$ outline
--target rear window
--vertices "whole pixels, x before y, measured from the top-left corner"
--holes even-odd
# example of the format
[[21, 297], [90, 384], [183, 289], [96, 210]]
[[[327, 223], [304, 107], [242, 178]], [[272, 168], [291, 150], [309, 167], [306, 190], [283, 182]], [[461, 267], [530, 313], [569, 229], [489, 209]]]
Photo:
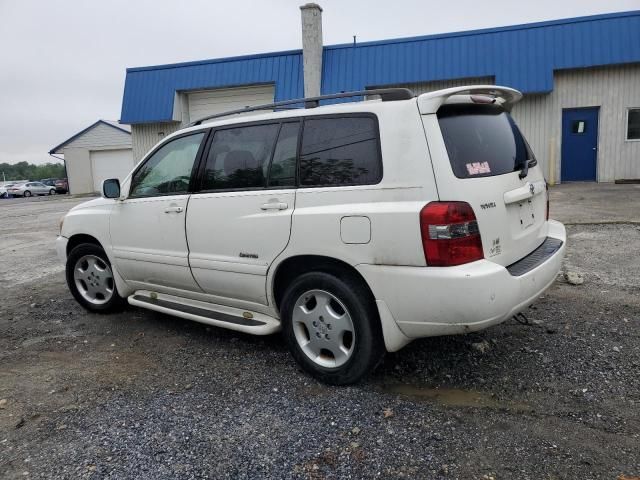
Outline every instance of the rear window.
[[[470, 178], [500, 175], [520, 170], [525, 166], [525, 162], [535, 160], [533, 153], [510, 115], [499, 106], [487, 105], [468, 105], [445, 105], [438, 110], [437, 115], [453, 171], [457, 178]], [[533, 167], [533, 161], [528, 164]]]

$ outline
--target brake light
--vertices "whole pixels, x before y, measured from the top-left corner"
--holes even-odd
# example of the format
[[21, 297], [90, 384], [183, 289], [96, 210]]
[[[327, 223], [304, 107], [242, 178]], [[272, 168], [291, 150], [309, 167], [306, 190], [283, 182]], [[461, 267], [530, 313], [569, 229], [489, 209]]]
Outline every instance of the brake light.
[[470, 98], [473, 103], [480, 104], [492, 104], [496, 102], [496, 98], [485, 95], [470, 95]]
[[484, 258], [481, 239], [476, 218], [472, 208], [467, 202], [431, 202], [421, 209], [420, 216], [420, 222], [423, 247], [426, 261], [429, 266], [455, 266], [479, 260]]

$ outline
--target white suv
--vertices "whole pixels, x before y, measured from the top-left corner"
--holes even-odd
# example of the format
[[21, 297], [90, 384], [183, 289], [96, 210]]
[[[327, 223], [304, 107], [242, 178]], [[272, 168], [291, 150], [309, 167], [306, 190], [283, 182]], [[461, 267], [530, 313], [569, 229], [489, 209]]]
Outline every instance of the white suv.
[[104, 181], [103, 197], [74, 207], [63, 220], [56, 250], [66, 265], [67, 284], [77, 301], [93, 312], [114, 311], [125, 303], [221, 327], [259, 335], [282, 331], [294, 357], [309, 373], [330, 384], [355, 382], [378, 364], [384, 351], [397, 351], [415, 338], [470, 332], [498, 324], [526, 308], [553, 283], [561, 267], [566, 241], [564, 225], [548, 219], [548, 198], [543, 174], [526, 142], [508, 112], [522, 94], [506, 87], [477, 86], [447, 89], [414, 97], [407, 89], [390, 89], [325, 96], [319, 100], [359, 95], [379, 95], [378, 99], [318, 106], [318, 99], [304, 99], [306, 107], [282, 111], [285, 102], [242, 110], [281, 109], [251, 116], [216, 115], [163, 139], [121, 183], [115, 179]]

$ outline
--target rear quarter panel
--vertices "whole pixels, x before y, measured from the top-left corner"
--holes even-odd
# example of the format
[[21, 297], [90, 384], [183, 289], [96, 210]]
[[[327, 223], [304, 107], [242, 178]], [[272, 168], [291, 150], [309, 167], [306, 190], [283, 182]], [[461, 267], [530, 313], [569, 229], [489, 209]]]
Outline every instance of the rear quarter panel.
[[[383, 176], [379, 184], [371, 185], [335, 187], [301, 188], [297, 190], [290, 242], [269, 271], [270, 286], [278, 264], [288, 258], [299, 255], [322, 255], [341, 260], [351, 265], [364, 264], [425, 266], [425, 260], [422, 247], [418, 213], [426, 203], [437, 198], [434, 178], [424, 132], [415, 100], [381, 103], [370, 103], [368, 111], [377, 115], [379, 124], [383, 167]], [[341, 219], [349, 216], [364, 216], [370, 220], [371, 234], [368, 243], [346, 244], [341, 237]]]

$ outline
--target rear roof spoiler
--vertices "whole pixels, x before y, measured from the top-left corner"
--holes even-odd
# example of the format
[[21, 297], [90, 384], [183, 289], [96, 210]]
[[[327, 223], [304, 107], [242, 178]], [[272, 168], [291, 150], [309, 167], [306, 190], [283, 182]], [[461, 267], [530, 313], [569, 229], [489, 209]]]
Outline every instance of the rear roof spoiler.
[[421, 114], [434, 114], [443, 104], [458, 103], [474, 103], [471, 97], [477, 95], [483, 97], [490, 97], [494, 100], [490, 103], [496, 103], [500, 105], [508, 111], [510, 111], [513, 105], [522, 99], [522, 93], [517, 90], [507, 87], [491, 85], [475, 85], [456, 87], [427, 93], [417, 96], [418, 107]]

